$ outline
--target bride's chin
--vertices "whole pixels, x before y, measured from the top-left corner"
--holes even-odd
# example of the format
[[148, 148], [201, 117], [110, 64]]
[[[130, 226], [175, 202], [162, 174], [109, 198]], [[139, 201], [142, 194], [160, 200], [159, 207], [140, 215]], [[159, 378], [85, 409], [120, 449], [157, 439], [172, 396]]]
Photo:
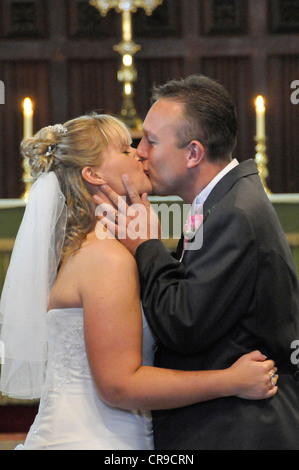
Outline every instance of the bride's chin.
[[152, 185], [148, 177], [146, 177], [147, 179], [144, 185], [144, 187], [142, 193], [144, 193], [151, 194], [153, 190]]
[[146, 194], [151, 195], [153, 190], [151, 185], [148, 185], [144, 187], [141, 191], [141, 192], [139, 191], [140, 194], [148, 193]]

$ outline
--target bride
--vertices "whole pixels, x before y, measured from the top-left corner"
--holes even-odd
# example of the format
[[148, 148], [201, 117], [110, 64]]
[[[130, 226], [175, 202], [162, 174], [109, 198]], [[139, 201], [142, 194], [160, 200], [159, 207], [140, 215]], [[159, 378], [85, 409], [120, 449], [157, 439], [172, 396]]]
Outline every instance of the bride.
[[228, 369], [219, 371], [176, 371], [153, 367], [154, 341], [142, 312], [139, 296], [138, 276], [134, 258], [113, 236], [97, 238], [95, 208], [92, 196], [96, 188], [105, 181], [118, 193], [126, 195], [121, 180], [122, 173], [129, 173], [140, 193], [151, 192], [151, 185], [131, 145], [131, 138], [125, 126], [114, 117], [103, 115], [90, 115], [77, 118], [66, 123], [44, 128], [33, 137], [21, 143], [22, 156], [28, 157], [34, 180], [23, 220], [18, 234], [2, 294], [0, 313], [1, 338], [5, 346], [5, 363], [2, 367], [0, 388], [5, 395], [21, 398], [40, 398], [39, 410], [22, 449], [28, 450], [65, 449], [153, 449], [150, 410], [186, 406], [202, 401], [233, 395], [246, 399], [264, 399], [273, 396], [277, 390], [274, 363], [257, 351], [244, 356]]

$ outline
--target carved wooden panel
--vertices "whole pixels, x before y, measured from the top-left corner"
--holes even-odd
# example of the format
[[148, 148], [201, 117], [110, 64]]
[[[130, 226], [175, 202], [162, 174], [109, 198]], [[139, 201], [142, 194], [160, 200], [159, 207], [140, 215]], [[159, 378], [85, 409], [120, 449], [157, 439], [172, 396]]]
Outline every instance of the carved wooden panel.
[[250, 57], [208, 57], [201, 60], [199, 72], [217, 80], [224, 86], [229, 93], [237, 109], [238, 121], [238, 135], [237, 144], [233, 155], [241, 161], [254, 157], [255, 151], [254, 133], [255, 135], [254, 122], [255, 115], [254, 106], [254, 98], [252, 88], [252, 76], [253, 72]]
[[0, 107], [0, 198], [17, 198], [23, 193], [22, 176], [22, 161], [20, 156], [19, 147], [21, 141], [23, 137], [23, 111], [22, 107], [24, 98], [28, 96], [33, 100], [34, 110], [34, 132], [50, 123], [50, 114], [51, 110], [49, 80], [49, 68], [47, 63], [42, 61], [34, 62], [28, 61], [8, 62], [0, 62], [0, 71], [2, 79], [5, 82], [6, 104]]
[[291, 101], [291, 95], [294, 90], [291, 87], [292, 82], [299, 79], [299, 55], [289, 56], [273, 56], [268, 59], [268, 71], [269, 93], [267, 103], [267, 128], [266, 128], [269, 165], [269, 186], [273, 192], [289, 192], [293, 193], [298, 192], [299, 170], [299, 141], [298, 137], [299, 121], [299, 104]]
[[299, 0], [269, 0], [270, 14], [270, 28], [273, 33], [299, 33]]
[[136, 65], [138, 73], [138, 81], [135, 87], [136, 103], [136, 107], [141, 117], [144, 119], [149, 108], [152, 90], [153, 85], [157, 85], [162, 84], [173, 78], [181, 78], [184, 74], [184, 62], [182, 57], [178, 57], [172, 58], [166, 57], [162, 59], [136, 59]]
[[146, 15], [143, 9], [138, 9], [136, 13], [133, 16], [133, 26], [134, 36], [147, 38], [150, 37], [160, 38], [167, 37], [179, 37], [182, 33], [182, 4], [181, 0], [164, 0], [163, 3], [154, 10], [151, 16]]
[[[120, 111], [122, 103], [121, 101], [122, 89], [120, 84], [117, 80], [117, 72], [118, 64], [117, 60], [110, 59], [101, 61], [87, 60], [72, 60], [68, 62], [68, 118], [95, 111], [102, 113], [110, 113], [118, 115]], [[138, 81], [134, 86], [135, 102], [136, 108], [141, 118], [144, 118], [149, 108], [151, 91], [153, 84], [158, 84], [166, 81], [171, 78], [180, 78], [183, 74], [183, 60], [178, 58], [172, 59], [168, 59], [158, 60], [136, 60], [135, 62], [138, 74]]]
[[121, 108], [121, 95], [122, 91], [119, 83], [117, 80], [117, 61], [112, 59], [99, 61], [95, 60], [83, 60], [70, 60], [68, 63], [68, 114], [69, 118], [95, 111], [102, 113], [108, 113], [117, 114]]
[[44, 38], [48, 36], [47, 25], [48, 25], [47, 18], [47, 3], [40, 0], [2, 0], [0, 8], [1, 19], [0, 28], [0, 36], [8, 38]]
[[201, 7], [201, 21], [203, 32], [207, 34], [245, 34], [247, 31], [247, 12], [248, 4], [247, 0], [204, 0], [200, 1]]
[[[106, 17], [102, 17], [97, 9], [89, 4], [89, 0], [70, 0], [68, 5], [69, 17], [69, 33], [71, 37], [78, 38], [106, 38], [114, 36], [117, 30], [121, 37], [121, 15], [112, 10], [109, 11]], [[132, 16], [132, 25], [134, 37], [157, 37], [180, 36], [181, 32], [182, 9], [180, 0], [164, 0], [163, 4], [156, 8], [153, 12], [151, 16], [147, 16], [141, 7]]]
[[89, 4], [89, 0], [73, 0], [68, 3], [69, 31], [70, 37], [77, 38], [105, 38], [113, 36], [116, 28], [117, 19], [116, 16], [121, 16], [112, 11], [109, 12], [106, 17], [102, 17], [99, 11], [94, 7]]

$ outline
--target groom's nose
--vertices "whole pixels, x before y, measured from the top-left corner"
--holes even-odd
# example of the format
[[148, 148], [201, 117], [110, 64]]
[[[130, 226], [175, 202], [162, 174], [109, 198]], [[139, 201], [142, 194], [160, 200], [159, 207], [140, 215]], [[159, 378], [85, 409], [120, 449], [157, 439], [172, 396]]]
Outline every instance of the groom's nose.
[[139, 159], [139, 161], [143, 162], [143, 161], [147, 159], [147, 144], [144, 137], [143, 137], [140, 142], [137, 148], [136, 153]]
[[140, 158], [137, 153], [137, 149], [133, 149], [135, 150], [132, 152], [132, 158], [136, 159], [134, 160], [140, 161]]

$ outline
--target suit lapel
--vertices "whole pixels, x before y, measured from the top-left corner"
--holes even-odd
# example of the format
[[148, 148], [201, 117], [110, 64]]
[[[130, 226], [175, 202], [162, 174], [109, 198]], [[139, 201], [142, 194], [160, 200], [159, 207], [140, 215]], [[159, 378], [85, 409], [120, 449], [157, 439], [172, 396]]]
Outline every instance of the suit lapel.
[[221, 179], [214, 188], [211, 192], [204, 204], [204, 220], [206, 218], [213, 208], [227, 193], [238, 180], [244, 177], [254, 174], [258, 174], [258, 170], [254, 160], [250, 159], [240, 164], [234, 168]]
[[[203, 210], [204, 216], [204, 221], [216, 205], [227, 193], [239, 179], [253, 174], [258, 174], [258, 170], [254, 160], [251, 159], [241, 163], [235, 167], [220, 180], [211, 192], [204, 204]], [[184, 235], [182, 235], [178, 243], [176, 251], [174, 256], [177, 260], [181, 259], [184, 247]]]
[[176, 250], [173, 254], [173, 257], [178, 260], [180, 260], [183, 252], [184, 246], [184, 235], [182, 234], [177, 246]]

